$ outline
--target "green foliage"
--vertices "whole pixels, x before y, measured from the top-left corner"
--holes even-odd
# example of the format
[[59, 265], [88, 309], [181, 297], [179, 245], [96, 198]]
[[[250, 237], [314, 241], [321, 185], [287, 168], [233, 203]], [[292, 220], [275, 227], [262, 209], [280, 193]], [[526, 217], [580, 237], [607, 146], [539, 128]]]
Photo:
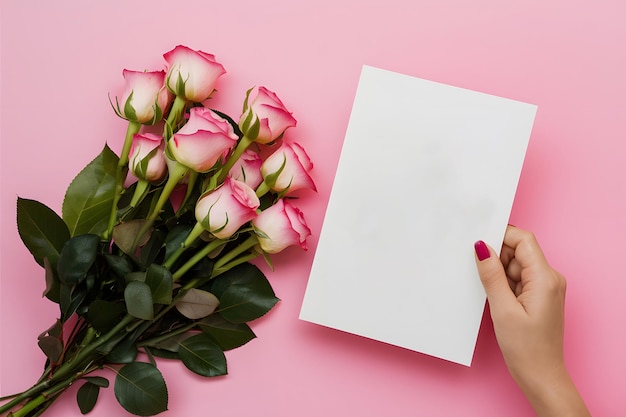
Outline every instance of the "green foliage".
[[98, 248], [99, 239], [98, 235], [86, 234], [74, 237], [67, 241], [62, 250], [58, 260], [57, 270], [61, 283], [68, 285], [75, 285], [84, 281], [95, 260]]
[[106, 144], [101, 153], [78, 174], [71, 183], [66, 192], [62, 207], [62, 216], [72, 236], [90, 233], [99, 235], [107, 229], [109, 213], [114, 200], [115, 188], [115, 173], [119, 158]]
[[199, 328], [221, 347], [220, 348], [225, 351], [240, 347], [256, 337], [251, 328], [245, 323], [232, 323], [226, 320], [220, 314], [214, 314], [198, 322]]
[[219, 311], [223, 318], [233, 323], [242, 323], [254, 320], [266, 314], [279, 300], [276, 296], [269, 282], [261, 271], [254, 265], [245, 263], [235, 267], [216, 278], [210, 287], [212, 293], [216, 295], [220, 301]]
[[[179, 360], [192, 372], [207, 377], [226, 375], [227, 367], [224, 351], [240, 347], [256, 337], [247, 323], [264, 315], [279, 301], [263, 273], [257, 267], [245, 262], [229, 270], [214, 271], [214, 262], [231, 251], [243, 256], [237, 249], [250, 235], [242, 232], [241, 237], [217, 242], [203, 257], [194, 256], [208, 244], [203, 239], [186, 242], [197, 221], [191, 210], [175, 213], [168, 201], [158, 211], [159, 215], [151, 223], [146, 220], [147, 214], [156, 210], [162, 186], [155, 187], [136, 208], [127, 209], [129, 199], [123, 195], [110, 238], [103, 238], [108, 224], [104, 222], [106, 207], [113, 203], [115, 167], [119, 158], [106, 148], [78, 174], [68, 189], [63, 205], [63, 219], [40, 202], [18, 198], [18, 225], [21, 238], [35, 259], [45, 270], [46, 296], [59, 304], [61, 314], [58, 323], [39, 337], [38, 344], [46, 356], [51, 370], [61, 366], [67, 358], [72, 359], [95, 339], [97, 343], [83, 362], [77, 362], [76, 375], [91, 366], [95, 369], [107, 364], [122, 364], [115, 382], [115, 395], [122, 407], [135, 415], [154, 415], [167, 409], [167, 391], [164, 380], [156, 367], [155, 357]], [[78, 406], [83, 415], [94, 408], [101, 389], [109, 386], [105, 378], [82, 376], [84, 381], [76, 393]], [[71, 335], [61, 330], [73, 315], [78, 317]], [[152, 363], [136, 362], [140, 351], [147, 353]], [[174, 278], [173, 271], [190, 263], [184, 275]], [[191, 195], [199, 195], [203, 183], [199, 180]], [[176, 262], [163, 263], [176, 253]], [[269, 207], [273, 200], [265, 196]], [[183, 248], [182, 257], [177, 252]]]
[[101, 332], [105, 332], [112, 329], [120, 320], [126, 311], [124, 303], [117, 301], [95, 300], [88, 306], [87, 317], [93, 328]]
[[124, 297], [126, 304], [126, 308], [129, 314], [137, 318], [147, 320], [151, 320], [154, 316], [153, 301], [150, 287], [146, 283], [139, 281], [132, 281], [127, 284], [124, 293]]
[[77, 402], [80, 410], [82, 414], [87, 414], [93, 409], [96, 404], [99, 394], [100, 386], [89, 381], [87, 381], [77, 390]]
[[162, 266], [155, 264], [151, 264], [146, 271], [146, 283], [149, 287], [152, 295], [153, 302], [161, 304], [170, 304], [172, 300], [173, 280], [172, 275], [169, 270]]
[[177, 310], [184, 316], [191, 319], [200, 319], [208, 316], [213, 313], [219, 304], [219, 301], [215, 295], [207, 291], [193, 288], [184, 292], [183, 296], [176, 304]]
[[182, 361], [186, 367], [195, 373], [207, 377], [213, 377], [227, 374], [227, 370], [226, 359], [222, 350], [208, 335], [203, 334], [199, 334], [188, 338], [180, 344], [178, 353]]
[[17, 203], [17, 220], [18, 230], [20, 237], [39, 265], [44, 266], [44, 260], [48, 259], [53, 268], [56, 268], [56, 264], [62, 248], [65, 243], [70, 237], [70, 233], [68, 228], [65, 223], [54, 211], [38, 201], [18, 198]]
[[57, 362], [60, 358], [63, 352], [63, 344], [61, 340], [57, 337], [49, 336], [43, 336], [38, 339], [38, 344], [40, 348], [51, 362]]
[[[59, 305], [60, 316], [55, 324], [38, 337], [38, 344], [47, 358], [45, 370], [39, 381], [9, 406], [0, 404], [0, 415], [23, 406], [16, 414], [26, 417], [38, 416], [71, 384], [80, 384], [76, 399], [81, 413], [88, 413], [94, 408], [102, 388], [108, 388], [108, 379], [87, 375], [96, 370], [117, 372], [113, 392], [123, 408], [134, 415], [149, 416], [168, 410], [168, 391], [154, 357], [179, 360], [192, 372], [207, 377], [226, 375], [227, 367], [224, 351], [240, 347], [256, 337], [248, 323], [266, 314], [279, 301], [265, 275], [248, 261], [259, 255], [269, 258], [258, 246], [258, 236], [250, 223], [243, 224], [232, 236], [221, 239], [203, 229], [195, 219], [194, 207], [199, 196], [218, 188], [233, 165], [259, 134], [262, 120], [249, 109], [250, 88], [246, 94], [244, 109], [246, 117], [241, 126], [227, 114], [215, 111], [230, 124], [239, 139], [238, 145], [217, 161], [208, 172], [195, 172], [178, 162], [161, 184], [142, 183], [127, 186], [128, 160], [134, 134], [140, 130], [130, 96], [121, 110], [117, 97], [114, 107], [119, 116], [130, 120], [122, 152], [119, 157], [107, 146], [75, 176], [67, 189], [59, 215], [39, 201], [17, 198], [17, 221], [20, 237], [45, 274], [45, 296]], [[185, 113], [189, 106], [202, 106], [177, 96], [165, 121], [155, 101], [155, 118], [148, 123], [164, 122], [163, 136], [166, 141], [186, 123]], [[283, 196], [268, 189], [285, 167], [285, 161], [278, 171], [270, 176], [258, 191], [262, 203], [258, 210], [265, 210]], [[177, 72], [174, 93], [184, 97], [186, 80]], [[161, 148], [154, 150], [139, 166], [139, 176], [148, 170], [148, 159], [160, 157]], [[183, 178], [187, 188], [178, 199], [173, 198]], [[151, 363], [139, 361], [144, 353]], [[224, 218], [233, 219], [232, 212], [227, 211]], [[172, 157], [166, 142], [165, 154]], [[262, 154], [259, 143], [255, 150]]]
[[116, 378], [114, 388], [115, 397], [124, 409], [133, 414], [140, 416], [152, 416], [167, 410], [168, 400], [168, 394], [165, 382], [159, 370], [152, 364], [141, 362], [133, 362], [123, 366], [119, 371]]

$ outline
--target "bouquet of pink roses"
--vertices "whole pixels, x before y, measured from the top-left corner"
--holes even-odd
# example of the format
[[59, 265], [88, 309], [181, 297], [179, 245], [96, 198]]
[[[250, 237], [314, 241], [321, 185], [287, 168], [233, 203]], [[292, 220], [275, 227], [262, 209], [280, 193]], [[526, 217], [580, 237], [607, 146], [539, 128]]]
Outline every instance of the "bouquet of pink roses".
[[[167, 71], [140, 72], [124, 70], [125, 92], [112, 103], [117, 114], [128, 121], [127, 135], [119, 158], [108, 146], [76, 176], [66, 191], [61, 216], [40, 202], [18, 198], [18, 234], [37, 261], [45, 269], [46, 297], [60, 306], [60, 316], [37, 340], [47, 359], [42, 377], [26, 391], [5, 398], [0, 413], [16, 416], [39, 416], [72, 384], [81, 383], [77, 393], [78, 406], [83, 414], [94, 408], [100, 388], [109, 386], [109, 380], [93, 371], [108, 369], [115, 375], [114, 393], [121, 406], [135, 415], [155, 415], [167, 409], [168, 398], [166, 385], [154, 357], [178, 358], [190, 371], [209, 377], [227, 374], [225, 351], [243, 345], [256, 336], [247, 323], [267, 313], [279, 301], [263, 273], [249, 261], [262, 254], [271, 266], [270, 255], [294, 244], [306, 249], [306, 238], [311, 234], [301, 211], [291, 203], [294, 190], [316, 188], [310, 174], [313, 165], [302, 146], [282, 139], [285, 130], [296, 125], [296, 120], [274, 93], [264, 87], [252, 88], [245, 95], [242, 113], [237, 122], [223, 113], [205, 106], [225, 70], [213, 55], [179, 46], [164, 55]], [[143, 125], [163, 126], [162, 135], [142, 131]]]

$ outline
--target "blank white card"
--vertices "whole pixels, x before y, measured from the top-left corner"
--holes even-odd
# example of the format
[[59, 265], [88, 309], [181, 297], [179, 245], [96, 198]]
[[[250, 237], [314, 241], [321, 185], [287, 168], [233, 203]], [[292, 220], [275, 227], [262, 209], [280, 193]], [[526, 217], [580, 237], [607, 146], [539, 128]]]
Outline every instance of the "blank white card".
[[485, 302], [485, 296], [475, 268], [473, 243], [480, 238], [499, 250], [506, 229], [536, 111], [534, 105], [365, 66], [361, 75], [322, 229], [300, 315], [301, 319], [469, 366], [472, 359]]

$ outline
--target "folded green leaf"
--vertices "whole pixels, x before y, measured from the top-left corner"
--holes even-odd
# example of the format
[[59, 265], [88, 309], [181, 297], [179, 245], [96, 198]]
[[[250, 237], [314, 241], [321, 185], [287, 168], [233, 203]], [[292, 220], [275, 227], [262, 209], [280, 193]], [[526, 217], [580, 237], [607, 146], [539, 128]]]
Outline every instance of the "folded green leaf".
[[66, 192], [62, 207], [62, 216], [72, 236], [88, 233], [100, 235], [107, 229], [110, 210], [114, 200], [116, 170], [119, 157], [106, 145], [101, 153], [84, 168], [72, 181]]
[[198, 322], [198, 326], [203, 332], [211, 337], [224, 351], [233, 349], [241, 346], [245, 344], [256, 337], [254, 333], [246, 323], [232, 323], [226, 320], [220, 314], [213, 314], [208, 317]]
[[70, 233], [68, 228], [64, 221], [54, 211], [38, 201], [18, 198], [17, 203], [17, 220], [18, 230], [20, 237], [39, 265], [44, 266], [44, 259], [48, 259], [52, 266], [56, 269], [56, 264], [60, 253], [65, 243], [70, 237]]
[[222, 350], [207, 334], [198, 334], [187, 339], [180, 344], [178, 353], [180, 358], [186, 367], [195, 373], [203, 376], [210, 377], [218, 376], [227, 374], [227, 370], [226, 359]]
[[141, 416], [152, 416], [167, 410], [168, 400], [168, 394], [166, 385], [162, 375], [158, 369], [151, 364], [142, 362], [132, 362], [122, 367], [119, 371], [117, 375], [114, 388], [114, 392], [117, 400], [124, 409], [133, 414]]

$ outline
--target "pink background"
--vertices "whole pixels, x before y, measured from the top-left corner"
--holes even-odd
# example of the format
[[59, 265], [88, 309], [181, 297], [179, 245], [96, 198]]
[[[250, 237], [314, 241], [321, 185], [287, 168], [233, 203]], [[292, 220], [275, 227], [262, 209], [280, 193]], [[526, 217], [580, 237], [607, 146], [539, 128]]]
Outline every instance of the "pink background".
[[[568, 277], [566, 357], [572, 375], [595, 416], [623, 415], [626, 407], [625, 253], [626, 211], [626, 80], [626, 3], [622, 0], [579, 1], [533, 0], [519, 1], [483, 0], [287, 1], [206, 1], [165, 2], [152, 0], [93, 2], [59, 0], [52, 2], [4, 0], [1, 6], [2, 41], [1, 235], [0, 388], [3, 395], [23, 389], [37, 378], [45, 360], [36, 346], [36, 336], [56, 318], [56, 306], [41, 298], [44, 276], [18, 238], [15, 223], [16, 196], [40, 200], [59, 212], [64, 191], [73, 176], [107, 143], [118, 152], [126, 125], [111, 110], [106, 94], [119, 92], [122, 69], [161, 69], [163, 53], [180, 44], [214, 53], [229, 73], [219, 82], [215, 105], [236, 117], [246, 88], [262, 84], [277, 92], [300, 123], [287, 134], [305, 146], [316, 165], [315, 174], [319, 192], [306, 194], [299, 202], [314, 233], [306, 253], [293, 248], [274, 258], [276, 271], [268, 275], [282, 302], [268, 316], [253, 323], [258, 339], [227, 354], [230, 375], [210, 380], [193, 375], [178, 363], [162, 361], [160, 367], [168, 383], [170, 398], [168, 417], [200, 412], [231, 416], [409, 416], [526, 416], [533, 412], [506, 372], [487, 314], [481, 327], [473, 365], [468, 368], [392, 346], [302, 322], [298, 315], [361, 66], [365, 64], [536, 104], [539, 108], [510, 223], [534, 230], [552, 264]], [[92, 416], [127, 415], [115, 402], [112, 388], [105, 390]], [[78, 415], [72, 392], [49, 411], [51, 416]]]

